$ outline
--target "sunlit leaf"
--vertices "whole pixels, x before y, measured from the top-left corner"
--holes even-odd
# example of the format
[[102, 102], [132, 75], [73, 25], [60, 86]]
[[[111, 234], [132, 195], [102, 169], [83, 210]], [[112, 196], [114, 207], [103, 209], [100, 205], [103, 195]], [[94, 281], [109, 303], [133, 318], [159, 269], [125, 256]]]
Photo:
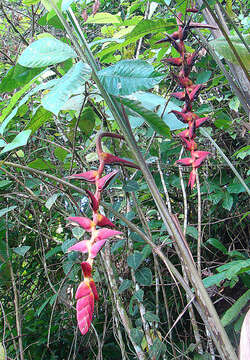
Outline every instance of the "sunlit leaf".
[[18, 61], [19, 64], [25, 67], [35, 68], [40, 67], [47, 66], [59, 63], [64, 61], [70, 58], [75, 58], [77, 55], [71, 47], [65, 43], [54, 38], [49, 37], [47, 38], [43, 38], [33, 42], [25, 49], [19, 58]]
[[57, 115], [62, 108], [65, 103], [69, 98], [72, 95], [78, 92], [83, 86], [86, 80], [90, 78], [91, 71], [90, 67], [86, 64], [80, 61], [76, 64], [61, 78], [57, 82], [50, 92], [42, 98], [42, 104], [44, 108], [48, 110]]
[[109, 93], [113, 95], [120, 96], [128, 95], [139, 90], [147, 90], [153, 87], [157, 84], [163, 79], [164, 75], [159, 73], [155, 72], [153, 66], [143, 60], [122, 60], [113, 65], [112, 65], [98, 72], [99, 77], [104, 86]]
[[26, 145], [28, 140], [31, 133], [31, 130], [25, 130], [21, 132], [12, 140], [12, 142], [8, 144], [4, 147], [0, 153], [1, 154], [3, 154], [10, 151], [22, 146]]

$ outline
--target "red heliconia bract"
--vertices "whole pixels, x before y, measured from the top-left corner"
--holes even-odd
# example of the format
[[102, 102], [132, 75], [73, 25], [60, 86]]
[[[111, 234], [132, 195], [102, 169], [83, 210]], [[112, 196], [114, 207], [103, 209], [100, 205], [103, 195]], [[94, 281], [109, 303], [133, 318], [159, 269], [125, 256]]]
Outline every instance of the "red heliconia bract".
[[192, 15], [198, 12], [191, 1], [190, 8], [187, 8], [186, 13], [191, 13], [191, 16], [187, 17], [187, 15], [182, 22], [182, 14], [177, 14], [177, 20], [178, 30], [171, 35], [167, 34], [165, 38], [157, 42], [158, 44], [166, 42], [170, 42], [173, 47], [179, 52], [180, 56], [176, 58], [167, 58], [162, 60], [163, 63], [178, 66], [179, 70], [178, 74], [174, 74], [174, 79], [176, 79], [179, 86], [184, 90], [171, 93], [170, 95], [185, 103], [181, 111], [174, 110], [170, 111], [183, 123], [188, 124], [188, 128], [178, 134], [186, 150], [190, 152], [191, 157], [184, 158], [176, 161], [176, 164], [184, 166], [192, 166], [192, 170], [190, 174], [188, 185], [193, 189], [197, 175], [197, 170], [207, 158], [210, 152], [197, 150], [197, 144], [194, 140], [196, 136], [196, 129], [203, 125], [208, 119], [208, 117], [201, 118], [191, 110], [193, 103], [197, 98], [200, 92], [205, 88], [205, 84], [194, 84], [192, 79], [189, 76], [193, 66], [199, 55], [199, 50], [192, 53], [187, 53], [184, 41], [187, 37], [191, 29], [197, 28], [216, 29], [216, 27], [212, 25], [196, 23], [192, 21]]
[[[117, 164], [133, 168], [140, 169], [137, 165], [132, 162], [102, 151], [101, 139], [104, 137], [111, 137], [123, 140], [123, 136], [111, 133], [101, 133], [97, 138], [96, 145], [97, 153], [100, 164], [98, 170], [93, 170], [82, 173], [69, 176], [68, 179], [81, 179], [96, 186], [96, 190], [94, 194], [90, 190], [85, 189], [87, 195], [89, 199], [92, 210], [92, 220], [88, 218], [79, 216], [67, 218], [72, 223], [81, 227], [92, 235], [90, 239], [81, 241], [68, 248], [68, 251], [77, 251], [83, 254], [88, 254], [87, 260], [81, 263], [82, 270], [84, 275], [84, 280], [78, 287], [75, 297], [77, 301], [76, 309], [77, 311], [77, 320], [80, 331], [84, 336], [88, 331], [92, 320], [94, 308], [94, 301], [98, 301], [98, 296], [95, 284], [92, 275], [92, 267], [94, 259], [105, 244], [108, 238], [110, 238], [123, 233], [113, 229], [115, 226], [106, 216], [102, 215], [99, 211], [101, 196], [102, 191], [106, 188], [110, 182], [117, 174], [119, 170], [115, 170], [104, 176], [102, 176], [105, 164]], [[112, 229], [106, 228], [107, 225]]]

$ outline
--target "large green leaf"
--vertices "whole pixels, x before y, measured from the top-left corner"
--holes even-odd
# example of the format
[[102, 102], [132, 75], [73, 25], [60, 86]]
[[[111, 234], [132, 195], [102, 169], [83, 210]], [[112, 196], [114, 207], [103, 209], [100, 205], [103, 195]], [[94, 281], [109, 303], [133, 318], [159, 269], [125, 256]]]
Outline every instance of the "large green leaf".
[[142, 103], [143, 107], [157, 114], [165, 123], [171, 130], [175, 130], [185, 128], [187, 125], [178, 120], [174, 114], [170, 113], [173, 110], [181, 111], [181, 108], [172, 101], [168, 101], [168, 100], [158, 95], [148, 92], [139, 91], [135, 93], [128, 97], [128, 98], [136, 100]]
[[[235, 64], [238, 64], [238, 61], [228, 43], [224, 37], [220, 37], [210, 42], [210, 43], [218, 53], [226, 59]], [[233, 45], [241, 59], [244, 65], [246, 66], [247, 70], [250, 70], [250, 58], [249, 53], [247, 49], [241, 40], [238, 36], [231, 36], [229, 37]], [[249, 46], [250, 46], [250, 36], [249, 34], [244, 36], [244, 39]]]
[[32, 131], [32, 135], [34, 133], [45, 123], [52, 120], [52, 113], [40, 106], [37, 110], [36, 112], [29, 123], [27, 124], [26, 129], [30, 129]]
[[223, 326], [227, 326], [228, 325], [238, 317], [243, 307], [249, 302], [250, 296], [250, 289], [248, 289], [241, 297], [237, 299], [237, 300], [224, 314], [221, 319]]
[[128, 108], [129, 112], [130, 110], [130, 115], [138, 116], [139, 115], [146, 121], [148, 125], [152, 127], [154, 131], [155, 131], [159, 134], [166, 137], [171, 138], [171, 135], [169, 127], [166, 124], [158, 115], [158, 114], [154, 112], [149, 110], [143, 106], [141, 102], [134, 100], [132, 100], [132, 96], [130, 99], [126, 98], [117, 98], [118, 102], [121, 102], [125, 107], [126, 113]]
[[31, 133], [31, 130], [25, 130], [21, 132], [12, 140], [12, 142], [8, 144], [4, 147], [0, 153], [0, 155], [15, 149], [22, 146], [26, 145], [29, 137]]
[[155, 32], [167, 32], [171, 30], [173, 30], [177, 27], [173, 20], [168, 20], [160, 19], [156, 20], [142, 19], [135, 27], [127, 36], [127, 38], [130, 38], [140, 36], [142, 37], [148, 34], [151, 34]]
[[29, 67], [33, 68], [47, 66], [59, 63], [64, 61], [70, 58], [75, 58], [77, 55], [73, 49], [68, 45], [54, 38], [49, 37], [47, 38], [43, 38], [36, 41], [30, 44], [23, 52], [19, 58], [18, 61], [19, 64], [25, 67]]
[[89, 16], [86, 22], [86, 23], [97, 24], [120, 24], [121, 22], [121, 20], [119, 16], [113, 15], [109, 13], [101, 12], [99, 12], [93, 16]]
[[155, 72], [153, 66], [143, 60], [122, 60], [113, 65], [112, 65], [98, 72], [99, 77], [104, 86], [109, 93], [116, 96], [122, 96], [131, 94], [139, 90], [147, 90], [153, 87], [161, 81], [165, 77], [162, 74]]
[[2, 80], [0, 84], [0, 92], [10, 92], [16, 89], [21, 86], [25, 85], [33, 79], [33, 78], [44, 70], [44, 68], [37, 68], [33, 69], [26, 67], [24, 67], [17, 63], [16, 65], [11, 68], [10, 69], [6, 75]]
[[131, 255], [127, 257], [127, 262], [129, 266], [135, 270], [139, 267], [143, 260], [143, 256], [141, 252], [135, 251], [137, 252], [135, 252]]
[[145, 286], [150, 286], [152, 282], [152, 273], [150, 269], [150, 268], [143, 267], [135, 272], [135, 277], [137, 282], [142, 285]]
[[42, 100], [42, 104], [44, 108], [48, 110], [57, 115], [71, 95], [78, 93], [83, 86], [86, 80], [90, 78], [91, 72], [91, 68], [86, 64], [80, 61], [71, 68], [62, 78], [58, 79], [57, 83], [52, 89]]

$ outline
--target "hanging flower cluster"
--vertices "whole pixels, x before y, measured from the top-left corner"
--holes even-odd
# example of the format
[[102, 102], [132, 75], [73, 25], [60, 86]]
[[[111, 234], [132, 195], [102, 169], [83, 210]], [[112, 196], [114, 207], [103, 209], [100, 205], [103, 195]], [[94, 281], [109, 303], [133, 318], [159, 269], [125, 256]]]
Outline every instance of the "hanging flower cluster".
[[[205, 117], [201, 118], [192, 111], [192, 104], [197, 98], [200, 92], [205, 86], [201, 84], [194, 84], [192, 80], [189, 77], [193, 66], [198, 57], [198, 51], [191, 53], [187, 53], [184, 43], [190, 31], [195, 28], [202, 28], [217, 29], [214, 26], [205, 24], [196, 23], [192, 21], [192, 14], [186, 21], [182, 21], [182, 14], [178, 14], [177, 19], [178, 30], [172, 34], [161, 40], [157, 43], [170, 42], [180, 55], [178, 58], [167, 58], [163, 59], [163, 62], [180, 68], [179, 72], [175, 77], [182, 90], [171, 94], [174, 97], [179, 100], [185, 102], [182, 111], [171, 110], [182, 123], [188, 124], [188, 128], [178, 134], [182, 141], [185, 147], [190, 153], [190, 157], [184, 158], [177, 161], [175, 163], [184, 166], [192, 166], [188, 184], [192, 189], [196, 180], [197, 170], [207, 158], [210, 152], [197, 150], [197, 143], [193, 140], [196, 136], [196, 129], [202, 125], [209, 117]], [[186, 10], [187, 13], [195, 13], [199, 11], [192, 6], [192, 7]]]
[[93, 170], [82, 173], [69, 176], [70, 179], [81, 179], [95, 185], [96, 189], [94, 193], [87, 189], [85, 190], [90, 202], [92, 210], [92, 219], [84, 217], [69, 217], [68, 220], [73, 224], [81, 227], [90, 234], [90, 239], [81, 241], [70, 247], [67, 251], [78, 251], [84, 254], [88, 254], [87, 260], [81, 263], [84, 279], [78, 287], [75, 297], [77, 301], [77, 320], [79, 329], [83, 335], [88, 332], [92, 319], [94, 308], [94, 300], [98, 301], [98, 296], [95, 284], [92, 275], [93, 261], [97, 254], [104, 245], [107, 239], [122, 233], [114, 229], [115, 225], [106, 217], [99, 212], [99, 208], [102, 191], [107, 187], [110, 182], [117, 174], [119, 170], [115, 170], [102, 177], [105, 165], [111, 165], [115, 164], [129, 167], [139, 169], [137, 165], [130, 161], [125, 160], [111, 154], [103, 152], [101, 143], [102, 137], [109, 137], [113, 138], [124, 139], [122, 135], [106, 132], [101, 134], [97, 137], [96, 148], [99, 161], [99, 166], [98, 170]]

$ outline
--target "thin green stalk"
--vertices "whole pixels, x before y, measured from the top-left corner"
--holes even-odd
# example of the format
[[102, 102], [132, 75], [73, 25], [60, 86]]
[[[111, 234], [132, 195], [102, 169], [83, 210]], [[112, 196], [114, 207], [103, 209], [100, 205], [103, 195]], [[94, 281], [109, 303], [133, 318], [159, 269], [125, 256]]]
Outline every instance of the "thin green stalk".
[[231, 169], [240, 182], [244, 187], [249, 195], [250, 195], [250, 190], [245, 182], [236, 169], [228, 158], [217, 144], [207, 132], [204, 128], [200, 128], [200, 133], [201, 131], [202, 135], [206, 136], [217, 150]]

